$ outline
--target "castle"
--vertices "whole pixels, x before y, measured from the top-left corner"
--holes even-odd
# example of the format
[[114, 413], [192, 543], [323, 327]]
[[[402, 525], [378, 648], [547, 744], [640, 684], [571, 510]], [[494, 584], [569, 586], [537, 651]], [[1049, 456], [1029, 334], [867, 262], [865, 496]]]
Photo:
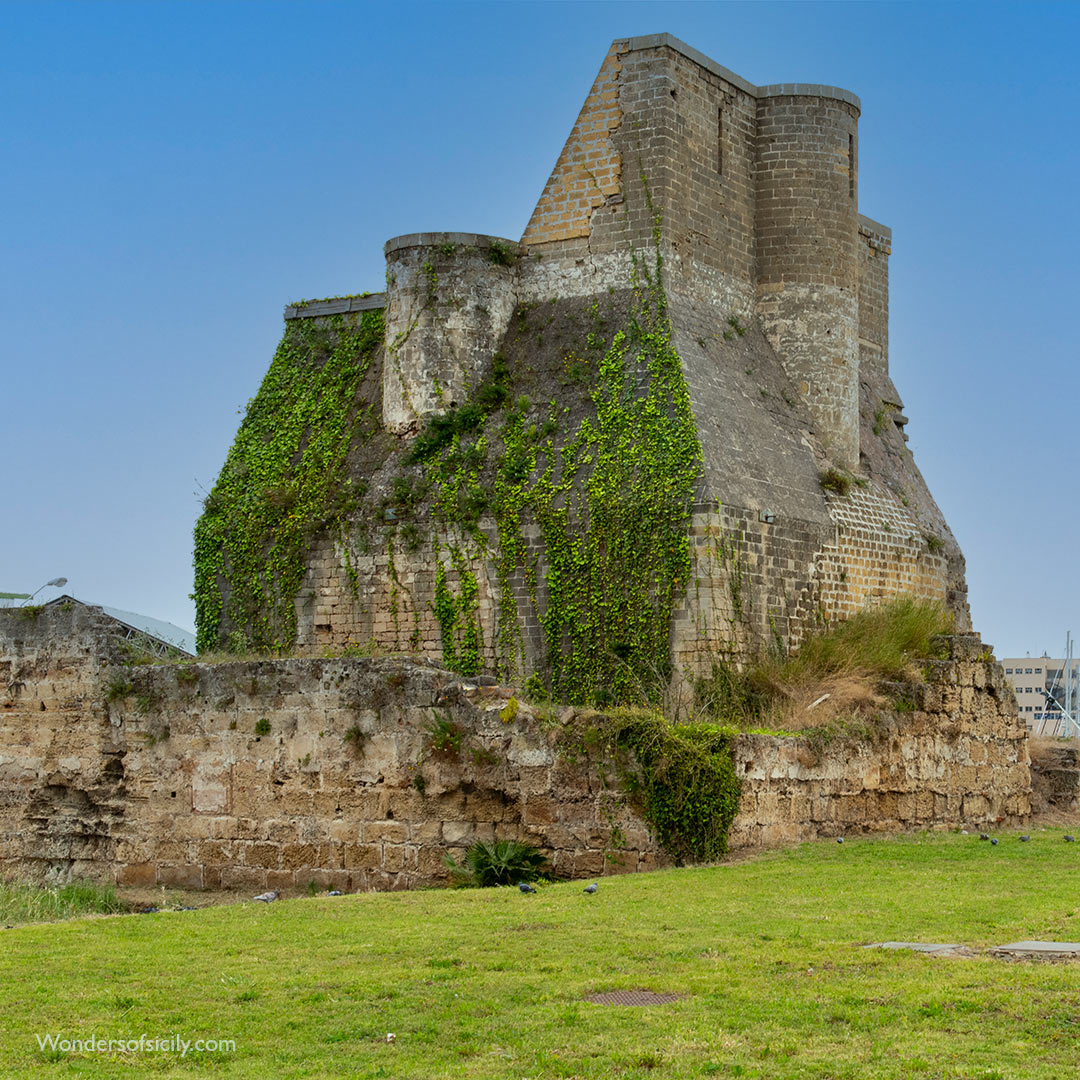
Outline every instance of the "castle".
[[[969, 627], [962, 556], [905, 443], [903, 406], [888, 366], [888, 228], [858, 213], [858, 98], [843, 89], [809, 84], [752, 85], [668, 34], [614, 41], [520, 241], [463, 233], [413, 234], [388, 240], [386, 292], [289, 306], [283, 345], [222, 473], [196, 534], [196, 596], [201, 647], [255, 645], [317, 654], [328, 647], [380, 647], [423, 654], [467, 674], [484, 668], [513, 680], [535, 672], [564, 695], [585, 697], [623, 671], [697, 671], [718, 653], [738, 656], [771, 640], [795, 645], [807, 628], [900, 592], [941, 599]], [[293, 431], [274, 464], [265, 447]], [[238, 539], [238, 514], [257, 522]]]
[[[148, 887], [390, 889], [439, 883], [474, 840], [526, 839], [541, 846], [561, 877], [641, 870], [724, 850], [869, 831], [1025, 820], [1032, 806], [1027, 737], [1002, 670], [969, 626], [962, 556], [905, 445], [903, 405], [888, 373], [888, 229], [858, 214], [858, 99], [818, 84], [754, 87], [669, 35], [615, 41], [520, 241], [463, 233], [415, 234], [387, 242], [387, 291], [290, 305], [283, 339], [196, 526], [195, 585], [200, 650], [278, 650], [286, 657], [145, 666], [103, 611], [67, 602], [0, 614], [0, 869], [59, 879], [85, 874]], [[662, 698], [768, 645], [795, 646], [809, 629], [901, 592], [942, 600], [955, 614], [956, 631], [867, 736], [840, 733], [834, 741], [700, 727], [720, 796], [688, 816], [711, 831], [708, 844], [672, 842], [622, 765], [605, 756], [595, 706]], [[607, 716], [630, 725], [646, 715], [664, 740], [685, 731], [638, 709]]]

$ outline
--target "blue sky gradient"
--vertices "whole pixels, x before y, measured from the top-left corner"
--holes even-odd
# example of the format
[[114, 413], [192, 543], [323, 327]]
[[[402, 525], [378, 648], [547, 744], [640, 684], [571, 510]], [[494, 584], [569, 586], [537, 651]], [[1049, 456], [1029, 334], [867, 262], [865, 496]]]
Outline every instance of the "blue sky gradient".
[[1075, 478], [1077, 389], [1078, 120], [1074, 102], [1080, 7], [1072, 4], [654, 3], [351, 4], [341, 3], [13, 3], [0, 1], [3, 237], [0, 246], [5, 487], [0, 538], [0, 590], [27, 591], [62, 573], [74, 595], [191, 626], [191, 530], [248, 401], [269, 365], [288, 301], [382, 287], [385, 239], [406, 232], [455, 229], [519, 237], [612, 38], [668, 31], [756, 84], [806, 80], [842, 86], [860, 95], [860, 211], [893, 227], [891, 368], [910, 418], [911, 447], [966, 554], [973, 622], [1002, 655], [1061, 651], [1066, 628], [1079, 632]]

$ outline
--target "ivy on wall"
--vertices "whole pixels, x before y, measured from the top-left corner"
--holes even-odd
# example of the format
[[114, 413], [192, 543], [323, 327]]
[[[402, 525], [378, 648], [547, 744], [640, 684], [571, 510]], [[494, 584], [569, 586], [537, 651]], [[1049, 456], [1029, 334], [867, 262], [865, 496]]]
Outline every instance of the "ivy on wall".
[[[477, 558], [486, 553], [487, 539], [476, 529], [482, 513], [493, 517], [499, 542], [492, 556], [498, 589], [496, 646], [501, 673], [507, 678], [522, 677], [519, 600], [514, 581], [522, 582], [542, 627], [546, 649], [544, 676], [554, 697], [573, 702], [655, 700], [670, 677], [670, 627], [673, 608], [691, 578], [689, 532], [694, 486], [701, 472], [702, 458], [681, 361], [672, 346], [658, 242], [652, 269], [643, 258], [635, 262], [634, 307], [628, 324], [605, 345], [590, 333], [589, 345], [601, 352], [590, 394], [592, 410], [571, 432], [560, 431], [561, 412], [553, 401], [542, 428], [527, 396], [508, 404], [505, 366], [498, 358], [492, 383], [479, 386], [467, 404], [433, 420], [417, 440], [412, 459], [421, 461], [435, 492], [436, 514], [471, 538]], [[528, 523], [540, 528], [542, 571], [524, 540]], [[451, 607], [435, 602], [447, 661], [457, 658], [445, 650]], [[492, 439], [502, 449], [491, 469], [484, 468]]]
[[383, 311], [375, 309], [348, 320], [340, 314], [326, 319], [291, 319], [257, 395], [251, 400], [219, 478], [205, 500], [203, 513], [196, 526], [194, 553], [197, 641], [200, 652], [212, 648], [288, 650], [296, 640], [295, 600], [306, 571], [307, 544], [318, 530], [338, 524], [357, 506], [364, 490], [348, 479], [346, 464], [349, 448], [378, 429], [380, 419], [358, 401], [359, 387], [384, 338]]
[[727, 852], [727, 835], [738, 809], [741, 790], [731, 753], [733, 730], [719, 725], [699, 723], [672, 724], [660, 715], [642, 710], [616, 710], [608, 715], [579, 716], [579, 722], [562, 736], [563, 748], [575, 756], [583, 752], [594, 755], [607, 766], [613, 765], [624, 793], [653, 827], [663, 848], [679, 862], [712, 861]]
[[475, 576], [468, 568], [465, 557], [455, 546], [449, 549], [452, 564], [458, 576], [459, 586], [456, 594], [449, 586], [444, 565], [440, 559], [436, 567], [433, 608], [440, 627], [444, 661], [448, 669], [466, 676], [477, 675], [481, 669], [482, 633], [478, 617], [478, 584]]

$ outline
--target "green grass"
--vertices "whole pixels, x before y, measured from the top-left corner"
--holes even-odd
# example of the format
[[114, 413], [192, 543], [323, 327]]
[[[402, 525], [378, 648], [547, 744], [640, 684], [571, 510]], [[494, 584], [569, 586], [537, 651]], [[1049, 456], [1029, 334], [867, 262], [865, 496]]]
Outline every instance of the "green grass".
[[73, 882], [64, 886], [44, 887], [32, 883], [0, 881], [0, 925], [7, 927], [25, 923], [55, 921], [88, 914], [113, 914], [127, 910], [112, 887], [86, 882]]
[[826, 632], [809, 636], [793, 656], [775, 664], [774, 669], [779, 677], [790, 680], [808, 676], [838, 675], [861, 672], [880, 677], [902, 678], [913, 660], [934, 655], [934, 637], [949, 631], [950, 620], [939, 603], [903, 596], [878, 605], [832, 625]]
[[[861, 948], [877, 940], [955, 941], [981, 947], [1025, 938], [1080, 939], [1080, 905], [1075, 888], [1080, 846], [1063, 844], [1059, 831], [1037, 831], [1028, 845], [1006, 834], [998, 847], [955, 834], [813, 844], [743, 863], [603, 879], [597, 896], [583, 896], [580, 882], [541, 887], [536, 897], [508, 889], [379, 894], [86, 920], [6, 930], [0, 966], [0, 1027], [6, 1073], [48, 1076], [214, 1075], [247, 1077], [542, 1078], [676, 1077], [843, 1078], [1058, 1078], [1075, 1075], [1080, 1061], [1080, 967], [1068, 964], [1008, 963], [990, 958], [944, 959]], [[38, 1051], [34, 1032], [121, 1038], [147, 1034], [236, 1039], [232, 1053], [65, 1055]], [[685, 993], [675, 1004], [645, 1008], [593, 1006], [582, 995], [619, 987]]]

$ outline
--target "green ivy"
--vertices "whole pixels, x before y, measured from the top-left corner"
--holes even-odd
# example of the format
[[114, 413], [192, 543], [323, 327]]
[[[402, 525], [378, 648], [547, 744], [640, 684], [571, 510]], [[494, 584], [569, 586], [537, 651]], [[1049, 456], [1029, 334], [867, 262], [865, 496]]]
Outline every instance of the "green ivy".
[[[491, 381], [480, 385], [461, 408], [431, 421], [414, 446], [413, 461], [421, 461], [436, 492], [435, 511], [446, 522], [472, 534], [477, 557], [486, 553], [487, 540], [477, 529], [480, 515], [491, 512], [499, 541], [492, 555], [498, 588], [496, 648], [501, 674], [510, 679], [523, 675], [519, 601], [513, 580], [523, 577], [529, 601], [539, 617], [545, 641], [545, 675], [553, 694], [564, 700], [587, 703], [601, 694], [614, 701], [655, 700], [671, 676], [670, 627], [673, 608], [692, 577], [689, 532], [694, 487], [702, 469], [702, 456], [680, 358], [673, 348], [664, 289], [657, 223], [654, 267], [635, 259], [633, 313], [606, 346], [598, 332], [590, 333], [587, 347], [602, 353], [590, 395], [592, 414], [557, 442], [560, 412], [553, 402], [543, 431], [527, 421], [532, 405], [526, 397], [503, 409], [501, 426], [493, 413], [509, 398], [505, 363], [499, 358]], [[539, 526], [544, 556], [543, 580], [523, 538], [528, 523]], [[486, 454], [492, 438], [502, 447], [493, 469], [486, 469]]]
[[469, 570], [465, 558], [457, 548], [449, 549], [452, 564], [459, 581], [459, 590], [456, 596], [451, 590], [447, 581], [446, 568], [437, 554], [433, 607], [440, 630], [444, 662], [447, 668], [466, 676], [479, 674], [481, 667], [482, 634], [478, 618], [479, 590], [475, 575]]
[[220, 475], [207, 498], [196, 528], [194, 554], [197, 639], [199, 651], [222, 647], [285, 650], [295, 644], [296, 632], [295, 600], [306, 571], [306, 549], [314, 533], [328, 526], [338, 527], [357, 506], [363, 491], [349, 482], [345, 463], [350, 447], [375, 433], [381, 420], [369, 408], [358, 404], [359, 388], [384, 338], [383, 312], [375, 308], [347, 321], [344, 317], [291, 320], [256, 397], [252, 399]]
[[623, 790], [655, 830], [662, 847], [679, 862], [714, 861], [727, 851], [727, 835], [738, 809], [741, 787], [731, 756], [732, 729], [710, 724], [672, 724], [660, 715], [628, 709], [609, 716], [591, 717], [571, 735], [563, 736], [570, 749], [595, 751], [605, 764], [614, 764]]

